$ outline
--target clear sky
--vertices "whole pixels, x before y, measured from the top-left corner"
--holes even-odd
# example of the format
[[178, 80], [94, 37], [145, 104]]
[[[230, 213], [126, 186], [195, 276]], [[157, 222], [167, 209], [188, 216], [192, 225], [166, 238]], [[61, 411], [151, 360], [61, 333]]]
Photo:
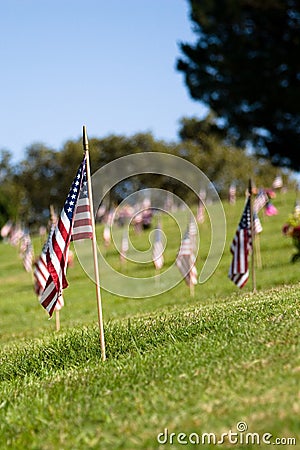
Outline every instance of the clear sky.
[[192, 100], [184, 83], [183, 75], [175, 70], [176, 60], [180, 55], [179, 41], [194, 42], [187, 0], [2, 0], [1, 4], [0, 25], [0, 55], [1, 59], [0, 80], [0, 149], [11, 150], [15, 160], [24, 159], [26, 148], [34, 143], [42, 143], [58, 151], [68, 139], [76, 139], [81, 136], [82, 126], [86, 125], [89, 137], [102, 138], [110, 134], [131, 135], [138, 132], [152, 132], [155, 138], [163, 139], [169, 142], [177, 140], [180, 117], [203, 116], [203, 108], [200, 103]]

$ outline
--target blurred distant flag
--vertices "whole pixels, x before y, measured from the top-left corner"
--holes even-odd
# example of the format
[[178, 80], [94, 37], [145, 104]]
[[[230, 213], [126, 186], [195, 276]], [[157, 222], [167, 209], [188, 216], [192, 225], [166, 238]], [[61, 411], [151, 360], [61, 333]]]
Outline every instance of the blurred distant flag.
[[52, 235], [54, 231], [55, 225], [53, 222], [51, 226], [47, 241], [44, 245], [40, 256], [34, 264], [34, 269], [33, 273], [34, 279], [34, 290], [38, 297], [40, 297], [45, 289], [46, 283], [49, 277], [49, 272], [47, 267], [46, 254]]
[[200, 199], [199, 201], [197, 211], [197, 221], [200, 225], [201, 224], [204, 222], [205, 218], [205, 209], [204, 205]]
[[11, 232], [10, 230], [9, 239], [10, 244], [14, 246], [18, 246], [24, 234], [24, 230], [22, 228], [20, 224], [17, 224], [13, 226]]
[[235, 204], [236, 202], [236, 185], [233, 183], [232, 182], [229, 188], [229, 194], [228, 192], [229, 199], [229, 203], [231, 204]]
[[201, 189], [199, 193], [199, 199], [197, 211], [197, 222], [200, 224], [204, 222], [205, 218], [205, 209], [204, 202], [206, 198], [206, 190], [202, 189]]
[[28, 231], [25, 231], [21, 239], [20, 244], [20, 254], [23, 261], [23, 263], [24, 267], [27, 272], [31, 272], [32, 270], [34, 257], [34, 253], [32, 244], [30, 236]]
[[197, 243], [198, 229], [195, 221], [192, 215], [190, 220], [189, 227], [189, 234], [190, 236], [192, 253], [195, 254], [196, 254], [197, 250]]
[[40, 300], [41, 305], [45, 308], [51, 317], [57, 303], [62, 295], [62, 290], [66, 288], [68, 284], [66, 277], [66, 272], [68, 259], [69, 247], [71, 239], [76, 240], [87, 238], [92, 238], [92, 222], [89, 203], [86, 174], [86, 156], [84, 156], [75, 177], [57, 223], [51, 237], [48, 241], [46, 252], [46, 265], [49, 275], [44, 290], [41, 295]]
[[260, 190], [253, 202], [253, 211], [254, 213], [258, 213], [267, 203], [269, 199], [269, 198], [265, 191], [264, 190]]
[[153, 253], [152, 258], [153, 256], [153, 262], [155, 266], [156, 270], [160, 270], [163, 266], [164, 262], [164, 258], [163, 254], [164, 248], [162, 238], [162, 231], [160, 222], [155, 230], [155, 231], [153, 247]]
[[253, 215], [253, 228], [254, 232], [256, 235], [262, 232], [263, 228], [262, 227], [261, 222], [257, 214], [255, 212]]
[[10, 220], [6, 222], [1, 229], [1, 237], [4, 239], [8, 237], [13, 227], [13, 223]]
[[[50, 275], [48, 270], [46, 256], [48, 247], [52, 237], [58, 219], [56, 214], [52, 206], [50, 208], [50, 222], [51, 220], [50, 230], [47, 241], [44, 245], [40, 256], [34, 264], [34, 270], [33, 274], [34, 278], [34, 290], [40, 300], [41, 296], [46, 286], [47, 281]], [[58, 299], [55, 306], [54, 310], [57, 311], [61, 310], [64, 305], [64, 300], [62, 294]]]
[[129, 248], [128, 233], [128, 229], [125, 229], [123, 233], [121, 243], [121, 247], [120, 258], [123, 263], [126, 259], [126, 256]]
[[189, 286], [197, 284], [197, 270], [195, 265], [196, 259], [195, 255], [193, 251], [193, 245], [190, 234], [190, 224], [186, 231], [179, 250], [176, 260], [176, 264], [179, 270], [183, 276], [187, 285]]
[[273, 182], [272, 187], [275, 189], [281, 188], [283, 185], [283, 181], [281, 176], [279, 175], [277, 176], [276, 176]]
[[111, 240], [111, 235], [110, 226], [107, 222], [104, 226], [103, 235], [104, 244], [107, 248], [110, 244]]
[[246, 202], [244, 210], [235, 235], [231, 245], [230, 250], [232, 254], [232, 262], [229, 270], [228, 277], [240, 288], [242, 288], [248, 280], [249, 276], [248, 256], [252, 248], [251, 223], [250, 196]]
[[[52, 217], [53, 223], [52, 221], [51, 226], [47, 241], [44, 245], [40, 256], [34, 264], [34, 269], [33, 273], [34, 279], [34, 289], [36, 294], [40, 300], [40, 298], [45, 288], [48, 279], [50, 275], [48, 270], [46, 258], [47, 249], [56, 225], [55, 219], [56, 218]], [[64, 300], [62, 294], [58, 299], [54, 309], [55, 311], [59, 311], [64, 305]]]

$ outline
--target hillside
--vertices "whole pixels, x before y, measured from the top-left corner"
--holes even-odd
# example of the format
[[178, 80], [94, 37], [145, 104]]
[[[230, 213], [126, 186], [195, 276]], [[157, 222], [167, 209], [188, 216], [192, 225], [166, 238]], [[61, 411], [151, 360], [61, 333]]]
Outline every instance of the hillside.
[[[277, 439], [293, 448], [297, 448], [290, 439], [300, 440], [299, 403], [300, 362], [299, 357], [299, 264], [290, 264], [293, 249], [290, 241], [281, 235], [281, 227], [294, 206], [293, 193], [279, 196], [273, 201], [278, 209], [278, 217], [261, 217], [264, 230], [259, 239], [263, 267], [257, 270], [257, 293], [251, 293], [251, 279], [241, 292], [227, 278], [230, 256], [228, 250], [243, 207], [243, 200], [234, 205], [224, 205], [227, 219], [227, 244], [220, 265], [207, 283], [195, 287], [195, 298], [191, 297], [184, 282], [162, 295], [146, 299], [120, 298], [103, 291], [103, 305], [107, 359], [101, 362], [94, 287], [77, 262], [68, 274], [70, 286], [66, 291], [66, 305], [61, 312], [61, 331], [55, 333], [55, 321], [49, 320], [34, 296], [31, 277], [22, 268], [16, 248], [0, 243], [1, 312], [0, 419], [0, 449], [39, 449], [43, 450], [122, 449], [194, 448], [196, 438], [206, 439], [204, 448], [208, 448], [206, 433], [212, 433], [220, 440], [222, 433], [238, 432], [238, 443], [233, 444], [228, 436], [223, 440], [235, 448], [257, 448], [257, 443], [245, 445], [246, 433], [241, 427], [248, 426], [249, 439], [262, 439], [263, 433], [270, 433], [271, 445]], [[208, 250], [209, 243], [205, 239], [208, 223], [199, 226], [201, 236], [200, 261]], [[173, 235], [167, 259], [172, 259], [179, 240]], [[112, 264], [118, 265], [118, 259], [112, 249], [106, 253]], [[142, 248], [145, 244], [145, 234], [136, 238], [136, 245]], [[154, 269], [145, 265], [143, 273], [150, 273]], [[260, 442], [259, 448], [267, 448], [267, 443]], [[36, 238], [35, 249], [42, 245]], [[128, 264], [127, 273], [135, 270]], [[174, 232], [170, 224], [169, 233]], [[191, 440], [186, 444], [179, 441]], [[168, 444], [162, 444], [166, 437]]]

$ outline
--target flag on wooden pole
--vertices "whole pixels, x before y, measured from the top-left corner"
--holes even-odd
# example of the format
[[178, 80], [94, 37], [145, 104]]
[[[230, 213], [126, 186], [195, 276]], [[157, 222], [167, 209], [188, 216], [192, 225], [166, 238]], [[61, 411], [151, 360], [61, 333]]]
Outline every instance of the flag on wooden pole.
[[232, 262], [229, 271], [228, 276], [240, 289], [244, 286], [248, 280], [249, 276], [249, 269], [248, 256], [252, 249], [251, 215], [251, 202], [250, 194], [246, 201], [245, 207], [233, 240], [231, 245], [230, 250], [232, 254]]
[[87, 187], [86, 168], [86, 154], [83, 159], [77, 171], [59, 218], [50, 238], [47, 242], [47, 248], [45, 249], [46, 259], [46, 267], [49, 274], [45, 287], [41, 295], [40, 300], [41, 305], [45, 308], [51, 317], [58, 301], [62, 295], [62, 290], [68, 286], [66, 275], [69, 249], [71, 238], [75, 240], [92, 237], [92, 233], [89, 202]]
[[88, 141], [87, 134], [85, 125], [83, 127], [83, 143], [84, 153], [86, 160], [87, 185], [88, 191], [88, 196], [90, 200], [90, 206], [91, 224], [92, 232], [91, 234], [94, 268], [96, 290], [97, 306], [98, 318], [101, 352], [102, 361], [106, 360], [106, 355], [104, 334], [104, 330], [102, 314], [102, 306], [100, 286], [100, 282], [98, 264], [97, 245], [94, 216], [92, 196], [92, 188], [90, 172]]
[[260, 190], [253, 202], [253, 212], [257, 214], [267, 203], [269, 199], [268, 196], [264, 190]]
[[[55, 228], [57, 221], [57, 217], [55, 213], [52, 205], [50, 205], [50, 230], [47, 241], [45, 243], [42, 249], [41, 254], [38, 259], [34, 264], [33, 279], [34, 277], [34, 290], [40, 301], [40, 298], [46, 286], [47, 281], [50, 275], [48, 270], [46, 257], [48, 246]], [[64, 305], [64, 300], [62, 294], [58, 299], [55, 306], [54, 310], [56, 314], [56, 331], [59, 331], [60, 327], [59, 312]]]

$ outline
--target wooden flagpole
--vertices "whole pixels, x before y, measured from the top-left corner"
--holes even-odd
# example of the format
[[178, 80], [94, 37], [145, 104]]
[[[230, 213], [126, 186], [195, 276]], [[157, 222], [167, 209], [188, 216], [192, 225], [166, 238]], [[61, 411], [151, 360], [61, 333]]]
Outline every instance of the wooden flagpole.
[[88, 189], [90, 208], [91, 219], [92, 225], [92, 244], [93, 252], [94, 268], [96, 288], [97, 307], [98, 313], [98, 320], [100, 335], [100, 340], [102, 360], [105, 361], [106, 359], [104, 332], [102, 313], [101, 293], [100, 288], [100, 283], [98, 265], [97, 246], [94, 215], [92, 195], [92, 190], [90, 172], [90, 166], [88, 144], [88, 140], [87, 135], [86, 128], [87, 127], [83, 126], [83, 146], [86, 157], [86, 170]]
[[189, 284], [190, 296], [193, 297], [195, 296], [195, 291], [193, 281], [192, 283], [191, 273], [188, 275], [190, 276], [189, 280]]
[[255, 261], [255, 248], [254, 241], [255, 237], [254, 228], [253, 214], [252, 189], [252, 182], [250, 178], [249, 180], [249, 188], [248, 188], [250, 200], [250, 225], [251, 231], [252, 251], [251, 263], [252, 275], [252, 288], [253, 292], [256, 292], [256, 282]]
[[[57, 333], [60, 329], [60, 314], [59, 309], [55, 309], [55, 315], [56, 331]], [[52, 225], [56, 225], [57, 219], [56, 221], [55, 214], [55, 213], [53, 205], [51, 203], [49, 210], [50, 208], [50, 220]]]
[[262, 267], [262, 262], [260, 248], [260, 241], [259, 234], [255, 234], [255, 245], [256, 261], [257, 267], [261, 269]]

